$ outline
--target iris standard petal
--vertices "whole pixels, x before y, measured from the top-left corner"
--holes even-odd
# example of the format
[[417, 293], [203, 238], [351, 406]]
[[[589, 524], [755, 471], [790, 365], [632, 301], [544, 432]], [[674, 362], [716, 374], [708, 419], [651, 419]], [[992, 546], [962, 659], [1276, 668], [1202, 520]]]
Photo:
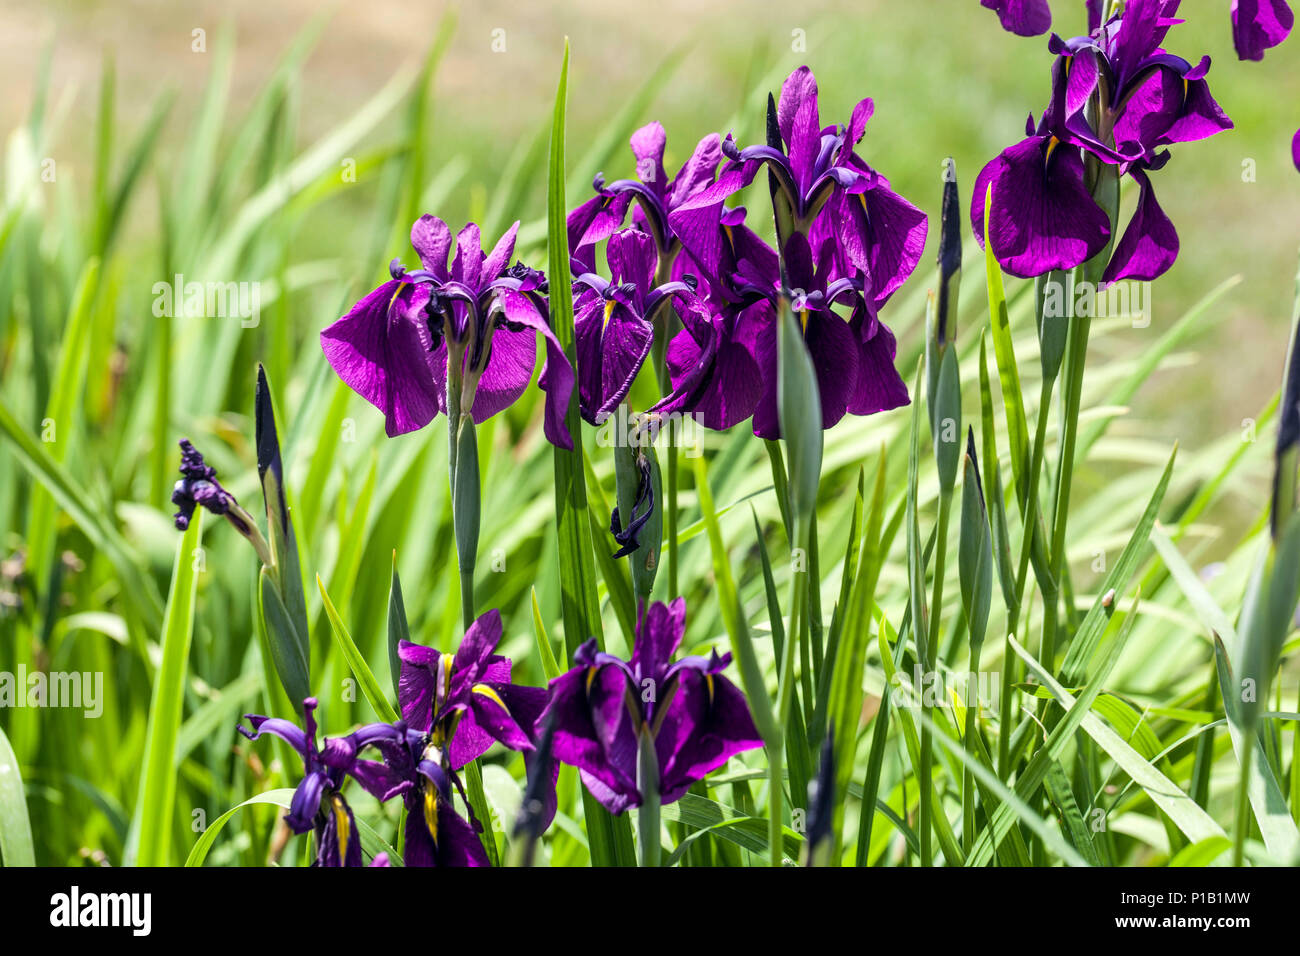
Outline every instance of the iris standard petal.
[[661, 680], [684, 635], [686, 610], [684, 599], [679, 596], [669, 603], [655, 602], [648, 607], [641, 605], [632, 654], [630, 661], [634, 675], [641, 680], [648, 678]]
[[715, 172], [722, 159], [721, 148], [721, 139], [718, 133], [710, 133], [700, 140], [691, 156], [682, 166], [670, 184], [666, 197], [666, 206], [671, 210], [712, 183]]
[[495, 279], [499, 277], [509, 264], [509, 260], [513, 256], [517, 235], [520, 225], [520, 221], [515, 221], [499, 240], [496, 245], [483, 261], [479, 275], [479, 288], [485, 287]]
[[452, 242], [452, 236], [449, 226], [442, 220], [426, 213], [418, 219], [411, 228], [410, 239], [411, 244], [419, 256], [423, 268], [439, 280], [444, 281], [449, 277], [448, 268], [448, 257]]
[[481, 275], [484, 258], [481, 242], [481, 234], [477, 224], [470, 222], [465, 225], [457, 235], [455, 252], [451, 268], [451, 279], [474, 288]]
[[786, 144], [791, 169], [801, 196], [807, 192], [815, 176], [816, 162], [821, 149], [821, 129], [819, 118], [817, 83], [812, 72], [807, 66], [801, 66], [789, 75], [783, 85], [777, 108], [777, 118], [781, 136]]
[[636, 162], [637, 178], [644, 184], [648, 185], [656, 196], [663, 196], [667, 186], [667, 179], [663, 164], [663, 158], [666, 141], [666, 134], [662, 125], [655, 120], [637, 130], [631, 135], [630, 143]]

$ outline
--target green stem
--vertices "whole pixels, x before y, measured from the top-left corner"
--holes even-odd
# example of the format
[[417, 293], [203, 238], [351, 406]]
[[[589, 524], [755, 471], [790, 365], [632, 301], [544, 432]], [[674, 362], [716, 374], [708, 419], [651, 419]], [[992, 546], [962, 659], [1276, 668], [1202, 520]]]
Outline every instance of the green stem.
[[773, 746], [769, 748], [770, 783], [771, 791], [769, 798], [771, 811], [769, 828], [771, 865], [777, 867], [783, 865], [782, 812], [784, 753], [784, 734], [789, 722], [793, 704], [795, 648], [802, 630], [802, 615], [807, 587], [807, 573], [795, 570], [791, 578], [791, 606], [779, 673], [777, 724], [780, 729]]
[[934, 550], [935, 564], [929, 620], [929, 630], [922, 665], [922, 712], [927, 719], [923, 722], [920, 751], [920, 806], [918, 823], [922, 866], [933, 866], [933, 855], [931, 833], [933, 810], [931, 801], [933, 750], [931, 736], [931, 706], [926, 703], [925, 685], [936, 664], [936, 650], [938, 645], [946, 559], [946, 546], [951, 509], [952, 493], [949, 489], [940, 492], [938, 520]]
[[[970, 654], [969, 673], [968, 680], [972, 686], [968, 686], [965, 701], [964, 743], [966, 751], [974, 761], [977, 757], [977, 749], [974, 745], [974, 735], [976, 731], [976, 718], [979, 700], [978, 681], [981, 647], [972, 643]], [[969, 857], [974, 842], [976, 825], [975, 816], [975, 787], [974, 776], [968, 764], [963, 775], [963, 820], [962, 841], [964, 853]]]
[[661, 804], [659, 785], [659, 767], [653, 736], [648, 728], [643, 726], [638, 737], [638, 760], [637, 781], [642, 801], [637, 813], [639, 862], [642, 867], [659, 867], [661, 854], [660, 830]]
[[1255, 732], [1253, 728], [1247, 735], [1241, 762], [1241, 769], [1236, 804], [1232, 866], [1242, 867], [1244, 859], [1244, 846], [1250, 830], [1249, 801], [1248, 794], [1250, 776], [1255, 747]]

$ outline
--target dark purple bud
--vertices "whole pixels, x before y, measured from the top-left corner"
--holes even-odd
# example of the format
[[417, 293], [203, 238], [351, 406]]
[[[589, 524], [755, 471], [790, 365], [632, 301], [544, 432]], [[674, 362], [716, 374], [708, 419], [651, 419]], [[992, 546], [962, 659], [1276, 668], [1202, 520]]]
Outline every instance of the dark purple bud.
[[175, 485], [170, 501], [180, 508], [174, 517], [176, 529], [183, 531], [187, 530], [195, 508], [201, 506], [218, 515], [229, 516], [232, 506], [237, 506], [236, 499], [222, 487], [216, 478], [216, 469], [206, 464], [202, 455], [187, 438], [179, 442], [182, 452], [180, 471], [183, 477]]

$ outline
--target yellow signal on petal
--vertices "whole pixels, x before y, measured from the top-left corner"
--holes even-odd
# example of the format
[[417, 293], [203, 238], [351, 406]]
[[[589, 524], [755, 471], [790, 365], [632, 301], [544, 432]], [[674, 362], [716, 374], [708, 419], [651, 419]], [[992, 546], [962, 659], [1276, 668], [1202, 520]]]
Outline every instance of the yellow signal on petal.
[[1045, 156], [1045, 164], [1049, 162], [1054, 152], [1060, 143], [1059, 139], [1053, 135], [1050, 139]]
[[429, 783], [425, 783], [424, 788], [423, 814], [426, 827], [435, 845], [438, 841], [437, 804], [438, 796], [436, 787]]
[[473, 685], [471, 689], [473, 693], [479, 694], [488, 698], [493, 701], [508, 713], [509, 709], [494, 689], [486, 684], [481, 683]]
[[606, 301], [604, 309], [603, 328], [607, 327], [617, 303], [613, 298]]
[[348, 845], [350, 841], [350, 824], [345, 804], [341, 796], [336, 794], [331, 797], [331, 804], [335, 819], [340, 858], [341, 863], [346, 863]]

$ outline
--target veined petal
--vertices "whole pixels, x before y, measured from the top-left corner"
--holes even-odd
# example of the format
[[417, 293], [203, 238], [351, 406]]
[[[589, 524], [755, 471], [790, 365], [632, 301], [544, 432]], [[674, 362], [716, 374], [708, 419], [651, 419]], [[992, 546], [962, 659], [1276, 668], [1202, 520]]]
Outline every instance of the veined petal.
[[685, 629], [685, 601], [681, 596], [669, 603], [654, 602], [647, 608], [643, 605], [640, 611], [632, 655], [630, 662], [634, 673], [640, 679], [652, 678], [660, 681], [683, 637]]
[[451, 278], [472, 288], [481, 275], [484, 256], [481, 244], [481, 235], [478, 225], [471, 222], [464, 226], [456, 238], [456, 247], [451, 269]]
[[357, 303], [353, 309], [321, 333], [321, 345], [328, 362], [347, 385], [385, 414], [385, 432], [391, 437], [416, 430], [428, 424], [439, 411], [439, 397], [430, 359], [428, 334], [420, 315], [430, 295], [427, 286], [394, 280], [382, 285]]
[[433, 715], [433, 709], [440, 672], [440, 653], [434, 649], [403, 640], [399, 642], [398, 652], [401, 663], [398, 691], [399, 705], [403, 720], [414, 729], [424, 732], [430, 731]]
[[479, 275], [479, 288], [485, 287], [502, 273], [509, 264], [509, 260], [513, 256], [517, 235], [520, 225], [520, 221], [515, 221], [484, 260]]
[[1127, 279], [1150, 281], [1167, 271], [1176, 259], [1179, 249], [1179, 240], [1174, 226], [1157, 202], [1149, 177], [1140, 168], [1133, 168], [1130, 173], [1140, 186], [1138, 204], [1133, 216], [1115, 249], [1103, 276], [1103, 284]]
[[432, 215], [425, 214], [413, 224], [410, 235], [410, 243], [416, 251], [424, 268], [440, 280], [445, 281], [449, 278], [448, 267], [448, 257], [452, 243], [451, 231], [444, 221]]
[[1071, 269], [1099, 253], [1109, 239], [1110, 229], [1107, 217], [1088, 192], [1083, 181], [1083, 163], [1077, 148], [1045, 136], [1032, 136], [1009, 148], [983, 168], [975, 183], [971, 214], [972, 226], [978, 240], [983, 243], [985, 194], [990, 182], [993, 188], [989, 231], [995, 255], [1004, 269], [1020, 278], [1032, 278], [1056, 269]]
[[781, 135], [786, 144], [791, 168], [801, 195], [805, 194], [813, 181], [816, 163], [821, 147], [821, 129], [819, 118], [817, 83], [812, 72], [807, 66], [801, 66], [789, 75], [783, 84], [780, 99], [777, 105], [777, 117]]
[[627, 795], [639, 802], [636, 786], [636, 733], [625, 705], [628, 682], [626, 674], [614, 665], [594, 665], [578, 666], [554, 679], [549, 683], [549, 701], [540, 721], [554, 720], [553, 752], [555, 759], [573, 766], [599, 780], [612, 792]]
[[713, 667], [699, 667], [682, 667], [677, 670], [677, 688], [656, 742], [661, 766], [661, 795], [664, 803], [674, 802], [694, 783], [724, 764], [734, 755], [764, 746], [754, 725], [743, 693]]
[[491, 349], [487, 365], [479, 378], [471, 411], [474, 422], [480, 424], [514, 404], [526, 391], [536, 364], [536, 336], [531, 330], [519, 332], [497, 327], [492, 334]]
[[857, 310], [850, 323], [850, 328], [858, 343], [858, 374], [857, 383], [849, 402], [848, 411], [856, 415], [869, 415], [910, 404], [908, 390], [897, 370], [895, 362], [896, 342], [892, 331], [882, 323], [869, 317], [861, 310]]
[[630, 143], [636, 162], [637, 178], [649, 187], [656, 196], [663, 196], [667, 186], [667, 179], [662, 162], [666, 141], [666, 136], [663, 126], [656, 120], [633, 132]]
[[666, 197], [666, 206], [671, 210], [699, 192], [713, 182], [713, 177], [722, 158], [720, 136], [716, 133], [710, 133], [700, 140], [691, 156], [683, 165], [669, 186]]

